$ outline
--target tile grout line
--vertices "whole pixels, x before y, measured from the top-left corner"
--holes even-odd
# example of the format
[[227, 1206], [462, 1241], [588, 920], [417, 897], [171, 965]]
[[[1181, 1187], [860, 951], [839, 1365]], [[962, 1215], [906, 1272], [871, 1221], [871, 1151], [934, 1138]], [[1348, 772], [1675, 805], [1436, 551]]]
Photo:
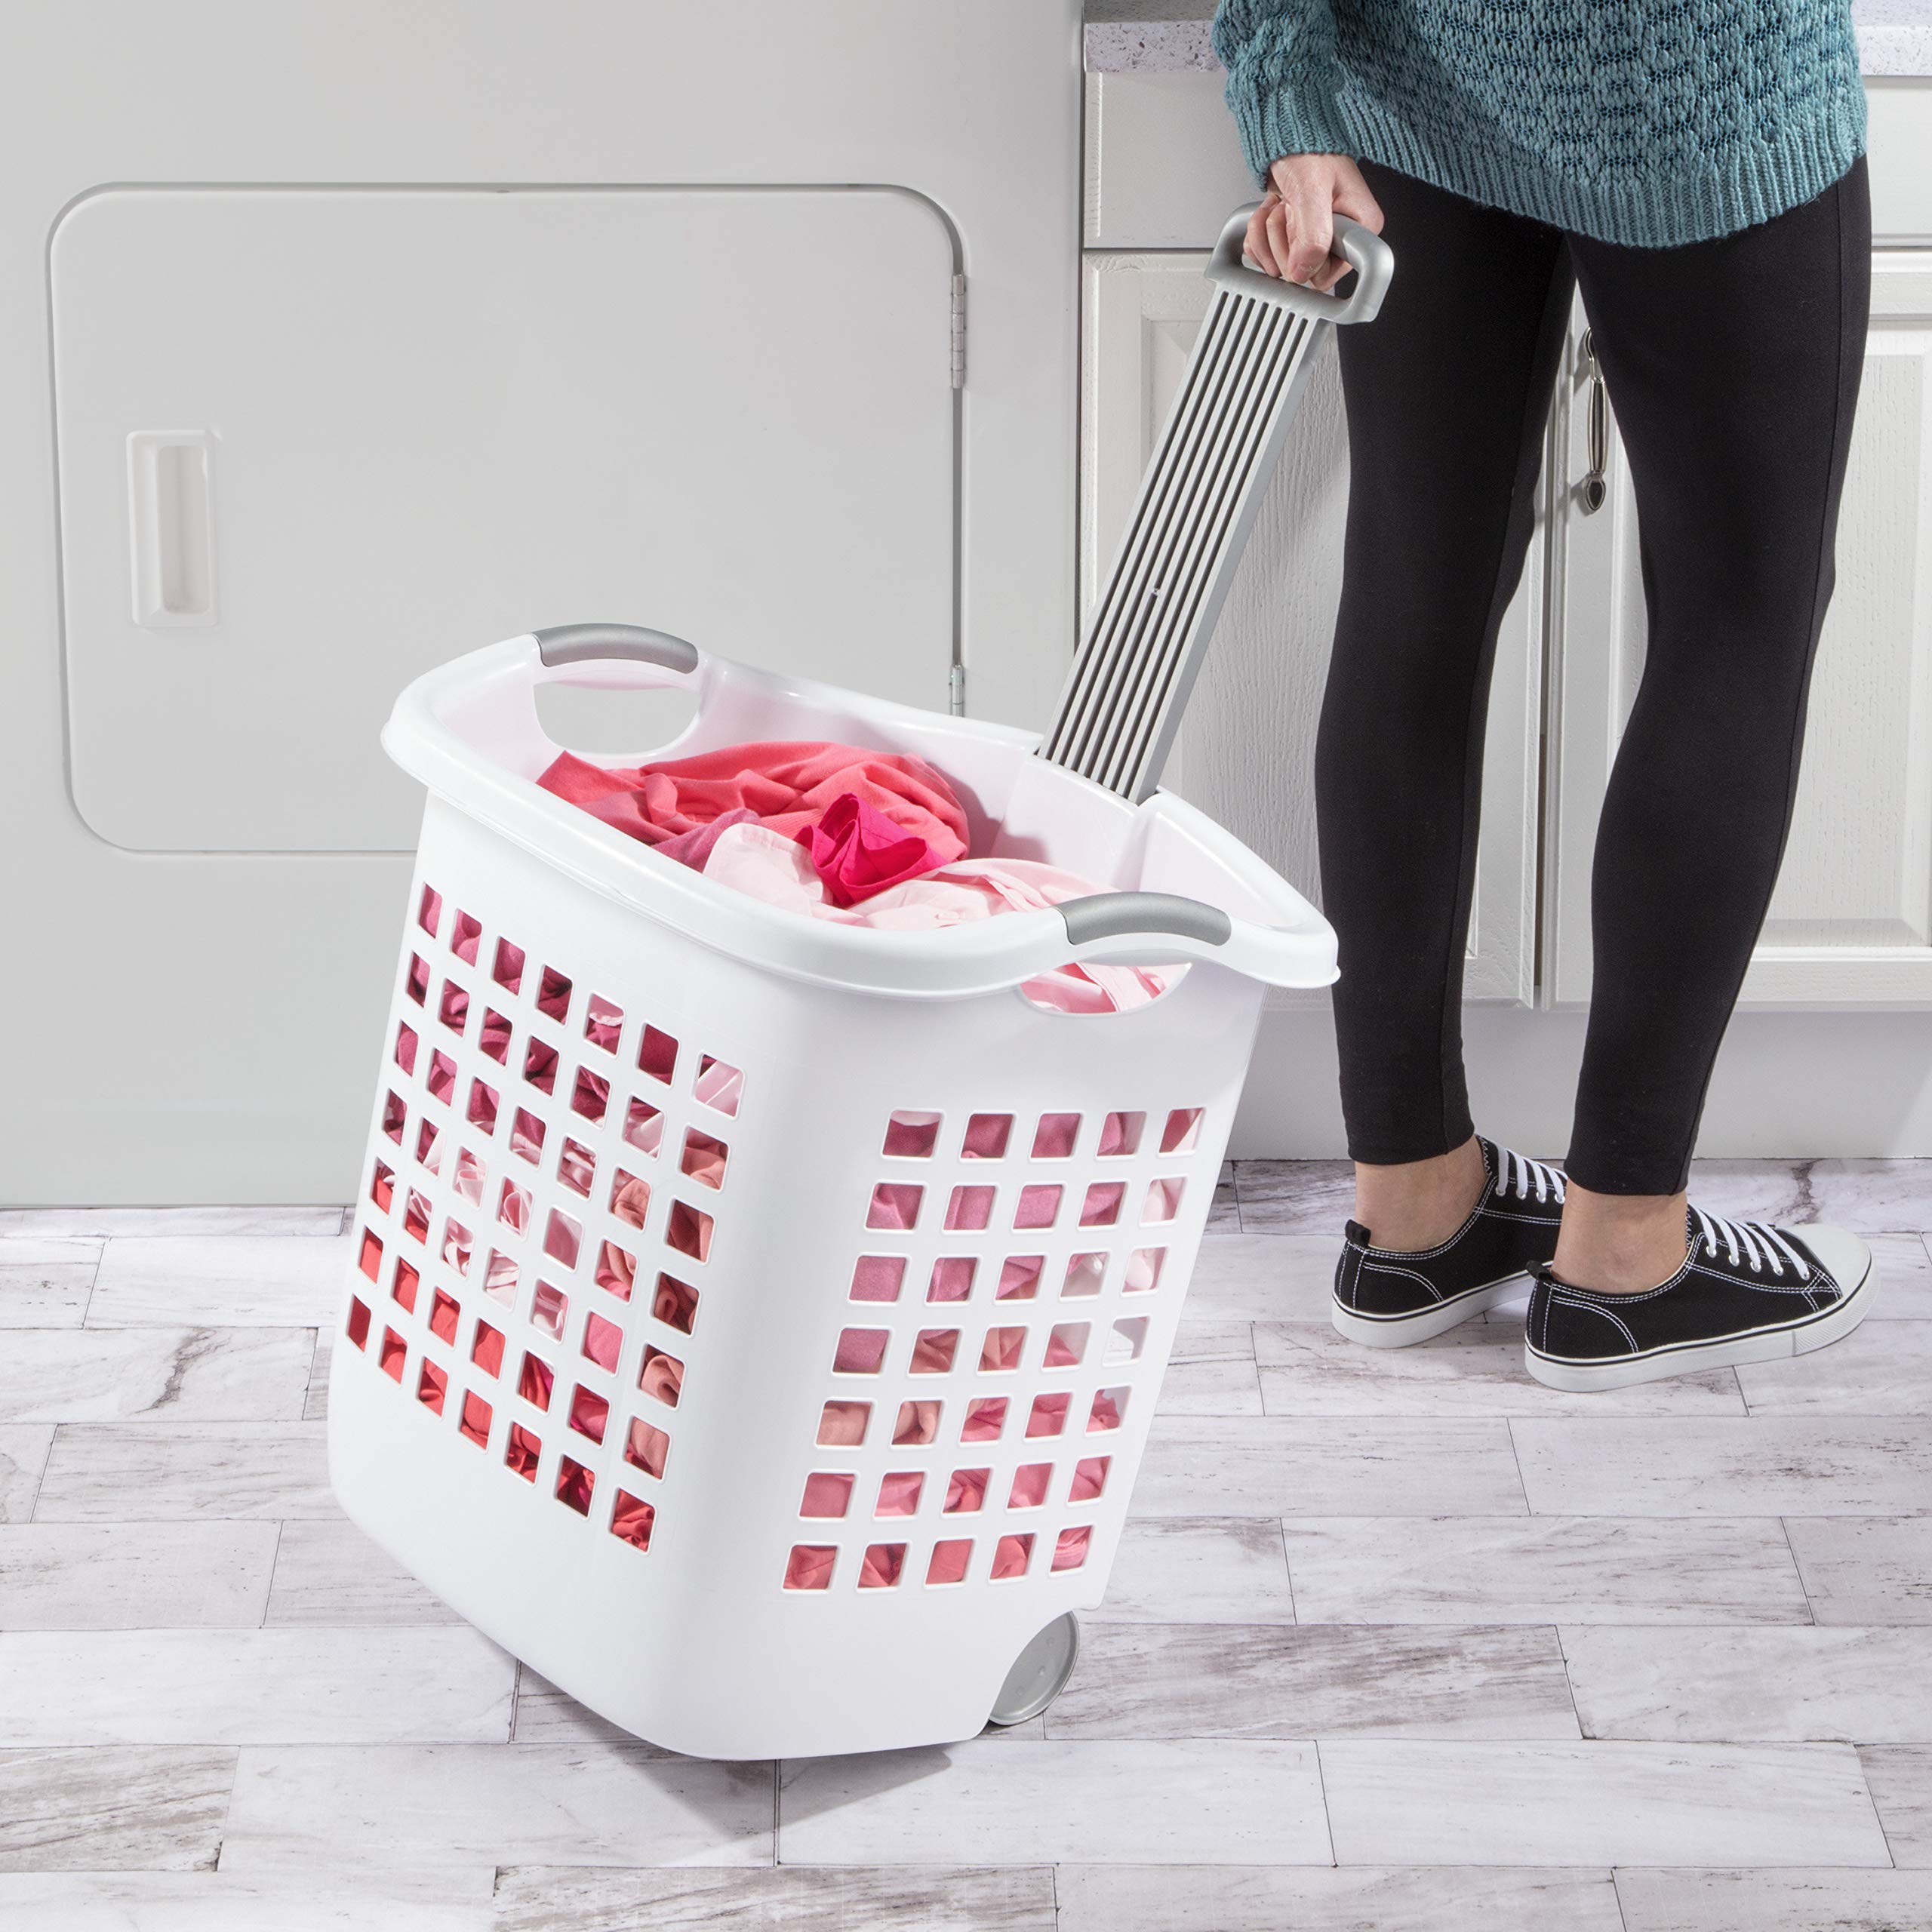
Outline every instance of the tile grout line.
[[1620, 1924], [1623, 1927], [1623, 1932], [1629, 1932], [1629, 1921], [1620, 1889], [1620, 1867], [1613, 1865], [1610, 1869], [1610, 1876], [1612, 1888], [1613, 1898], [1619, 1913]]
[[1318, 1788], [1323, 1808], [1324, 1826], [1329, 1852], [1329, 1865], [1331, 1869], [1339, 1869], [1339, 1861], [1336, 1850], [1334, 1819], [1326, 1790], [1325, 1770], [1322, 1760], [1321, 1740], [1316, 1737], [1309, 1740], [1315, 1756]]
[[94, 1268], [91, 1275], [86, 1297], [83, 1305], [79, 1328], [87, 1330], [93, 1300], [97, 1291], [100, 1275], [106, 1262], [109, 1240], [103, 1239], [95, 1258]]
[[1291, 1624], [1301, 1628], [1298, 1604], [1296, 1598], [1292, 1575], [1292, 1563], [1290, 1557], [1287, 1543], [1288, 1519], [1284, 1517], [1277, 1518], [1278, 1533], [1281, 1542], [1284, 1567], [1284, 1576], [1287, 1586], [1291, 1614]]
[[273, 1601], [275, 1580], [286, 1519], [277, 1518], [275, 1523], [275, 1538], [267, 1574], [267, 1588], [264, 1594], [261, 1619], [256, 1627], [265, 1630], [269, 1627], [267, 1620]]
[[222, 1860], [225, 1852], [228, 1832], [232, 1825], [234, 1804], [238, 1784], [243, 1746], [237, 1746], [235, 1749], [229, 1791], [223, 1817], [221, 1832], [217, 1841], [214, 1863], [208, 1869], [218, 1873], [223, 1869]]
[[[1580, 1741], [1584, 1742], [1600, 1741], [1593, 1739], [1584, 1725], [1571, 1670], [1563, 1626], [1560, 1621], [1554, 1621], [1548, 1626], [1555, 1641]], [[1612, 1629], [1644, 1626], [1605, 1626], [1600, 1627]]]
[[1852, 1748], [1857, 1758], [1861, 1781], [1875, 1823], [1880, 1832], [1881, 1841], [1885, 1846], [1890, 1869], [1899, 1869], [1895, 1853], [1891, 1846], [1884, 1817], [1870, 1789], [1861, 1748], [1855, 1745]]
[[1521, 1469], [1519, 1445], [1515, 1434], [1514, 1425], [1516, 1417], [1506, 1416], [1503, 1420], [1511, 1444], [1513, 1463], [1518, 1475], [1519, 1487], [1524, 1504], [1524, 1517], [1527, 1519], [1534, 1519], [1537, 1514], [1528, 1495], [1527, 1481]]
[[63, 1425], [57, 1422], [49, 1430], [47, 1444], [35, 1472], [32, 1501], [21, 1521], [32, 1523], [39, 1521], [38, 1512], [43, 1495], [45, 1475], [51, 1460], [53, 1449]]
[[1777, 1519], [1792, 1564], [1793, 1573], [1798, 1583], [1806, 1604], [1809, 1627], [1819, 1627], [1814, 1605], [1804, 1579], [1801, 1565], [1796, 1557], [1795, 1546], [1792, 1541], [1787, 1518], [1781, 1514]]

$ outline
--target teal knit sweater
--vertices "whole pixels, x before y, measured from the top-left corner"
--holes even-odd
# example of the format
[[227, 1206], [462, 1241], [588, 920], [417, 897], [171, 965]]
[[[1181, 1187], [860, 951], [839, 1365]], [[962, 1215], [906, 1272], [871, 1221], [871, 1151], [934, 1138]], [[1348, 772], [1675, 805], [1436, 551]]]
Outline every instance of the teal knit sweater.
[[1213, 29], [1214, 49], [1229, 71], [1226, 95], [1257, 181], [1281, 155], [1331, 152], [1373, 160], [1469, 198], [1614, 242], [1665, 247], [1710, 238], [1761, 222], [1823, 192], [1864, 149], [1865, 101], [1847, 0], [1221, 0]]

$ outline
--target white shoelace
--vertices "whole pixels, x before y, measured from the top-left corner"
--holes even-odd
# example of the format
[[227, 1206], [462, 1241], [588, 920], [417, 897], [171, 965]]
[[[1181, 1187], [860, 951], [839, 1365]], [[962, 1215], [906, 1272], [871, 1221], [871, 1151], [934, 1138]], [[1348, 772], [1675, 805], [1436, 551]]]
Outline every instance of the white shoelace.
[[1753, 1272], [1761, 1272], [1763, 1263], [1768, 1260], [1774, 1275], [1783, 1275], [1784, 1259], [1789, 1259], [1801, 1276], [1808, 1272], [1807, 1263], [1775, 1227], [1764, 1223], [1728, 1220], [1694, 1207], [1691, 1208], [1706, 1251], [1715, 1258], [1722, 1244], [1731, 1265], [1737, 1265], [1742, 1255]]
[[1549, 1164], [1534, 1161], [1511, 1149], [1499, 1147], [1496, 1150], [1499, 1168], [1497, 1192], [1515, 1194], [1521, 1198], [1532, 1198], [1540, 1203], [1550, 1198], [1560, 1204], [1564, 1200], [1565, 1178], [1561, 1171]]

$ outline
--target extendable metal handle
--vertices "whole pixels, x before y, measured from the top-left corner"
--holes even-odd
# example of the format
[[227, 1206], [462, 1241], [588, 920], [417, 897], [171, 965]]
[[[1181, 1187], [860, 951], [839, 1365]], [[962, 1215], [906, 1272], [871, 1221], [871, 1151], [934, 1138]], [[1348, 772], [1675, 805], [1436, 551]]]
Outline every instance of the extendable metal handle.
[[585, 623], [540, 629], [533, 632], [543, 663], [550, 668], [575, 663], [614, 659], [646, 663], [685, 675], [696, 672], [702, 660], [698, 648], [685, 639], [650, 628], [611, 623]]
[[1211, 281], [1311, 318], [1337, 324], [1368, 321], [1377, 314], [1392, 276], [1395, 256], [1387, 244], [1367, 226], [1339, 214], [1334, 217], [1334, 246], [1355, 271], [1356, 286], [1346, 297], [1316, 291], [1244, 266], [1244, 244], [1249, 220], [1259, 202], [1239, 208], [1229, 218], [1217, 242], [1207, 273]]

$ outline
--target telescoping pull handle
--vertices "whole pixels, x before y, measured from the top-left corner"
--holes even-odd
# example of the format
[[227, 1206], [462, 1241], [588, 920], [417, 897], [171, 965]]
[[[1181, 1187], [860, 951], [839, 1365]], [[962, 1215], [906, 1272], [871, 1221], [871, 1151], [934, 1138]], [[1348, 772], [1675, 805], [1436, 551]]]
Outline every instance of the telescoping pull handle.
[[1340, 325], [1371, 321], [1378, 312], [1394, 272], [1394, 254], [1382, 238], [1361, 223], [1338, 214], [1334, 217], [1334, 246], [1355, 271], [1355, 287], [1345, 297], [1321, 292], [1272, 276], [1245, 265], [1244, 244], [1249, 220], [1258, 203], [1245, 205], [1231, 215], [1216, 243], [1207, 274], [1209, 279], [1243, 294], [1315, 318]]

